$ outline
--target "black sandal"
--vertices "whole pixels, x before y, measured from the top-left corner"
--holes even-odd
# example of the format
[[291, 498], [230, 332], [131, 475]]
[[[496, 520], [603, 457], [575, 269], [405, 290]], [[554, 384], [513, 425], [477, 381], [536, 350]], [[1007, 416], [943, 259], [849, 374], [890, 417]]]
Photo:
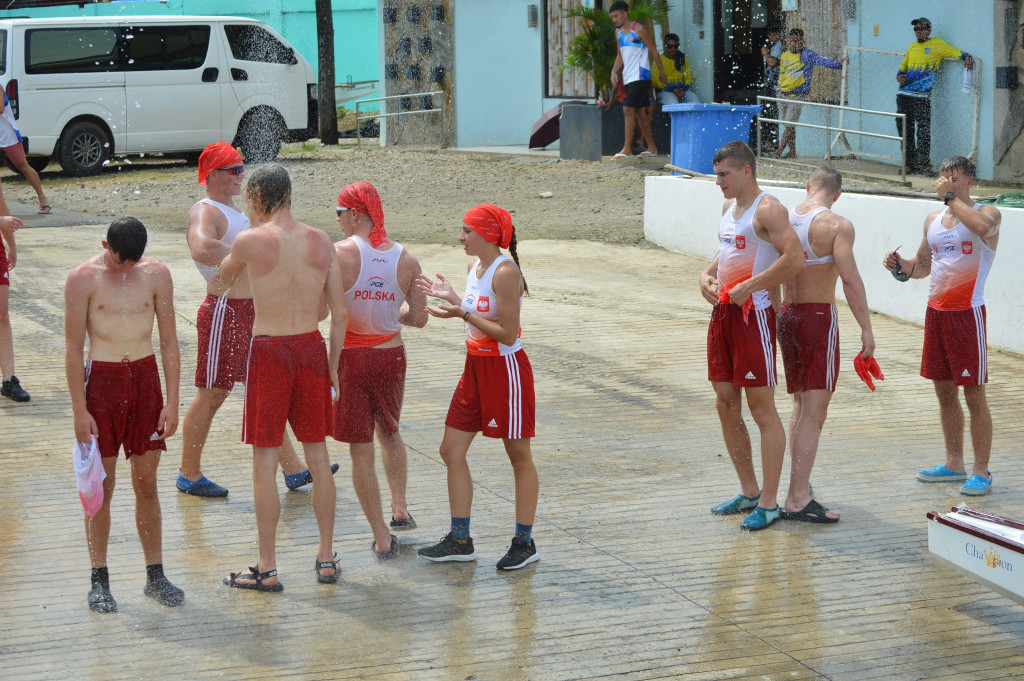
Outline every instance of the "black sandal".
[[[337, 559], [336, 551], [333, 556], [333, 560], [325, 561], [315, 560], [315, 571], [317, 574], [317, 581], [322, 584], [336, 584], [340, 573], [340, 563]], [[320, 569], [333, 568], [335, 574], [327, 576], [321, 574]]]
[[[259, 572], [258, 567], [248, 567], [249, 572], [237, 573], [230, 573], [229, 577], [222, 580], [228, 587], [265, 592], [279, 592], [283, 591], [283, 585], [279, 583], [272, 585], [264, 584], [263, 580], [278, 576], [278, 571], [275, 569], [265, 572]], [[239, 579], [254, 580], [256, 584], [244, 584], [237, 581]]]
[[378, 551], [375, 539], [371, 543], [371, 549], [376, 557], [381, 560], [386, 560], [394, 558], [398, 552], [398, 541], [394, 534], [390, 534], [391, 542], [391, 546], [389, 550], [385, 552]]
[[827, 515], [828, 509], [812, 498], [810, 502], [802, 509], [798, 511], [790, 511], [782, 510], [781, 517], [784, 520], [791, 520], [802, 521], [811, 523], [828, 524], [839, 522], [840, 518], [832, 518]]

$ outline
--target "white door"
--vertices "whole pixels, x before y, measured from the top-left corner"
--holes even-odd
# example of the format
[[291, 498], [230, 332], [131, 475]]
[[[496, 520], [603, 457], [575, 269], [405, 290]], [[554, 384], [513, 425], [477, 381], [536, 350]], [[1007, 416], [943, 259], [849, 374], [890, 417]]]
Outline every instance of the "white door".
[[308, 113], [307, 76], [305, 63], [282, 38], [263, 25], [245, 23], [229, 24], [223, 25], [228, 45], [228, 60], [232, 89], [243, 113], [258, 105], [273, 107], [283, 118], [287, 129], [306, 128]]
[[196, 150], [221, 140], [221, 86], [227, 78], [218, 47], [211, 38], [213, 26], [207, 23], [185, 24], [140, 24], [125, 26], [125, 84], [128, 130], [125, 151], [131, 153]]

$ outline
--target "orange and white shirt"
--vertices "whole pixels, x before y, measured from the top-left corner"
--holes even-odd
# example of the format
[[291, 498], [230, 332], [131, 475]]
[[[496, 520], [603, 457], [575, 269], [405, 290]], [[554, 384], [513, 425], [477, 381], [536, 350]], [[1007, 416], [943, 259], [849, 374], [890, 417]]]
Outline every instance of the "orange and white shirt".
[[390, 240], [388, 250], [377, 250], [358, 235], [348, 237], [357, 245], [360, 255], [360, 271], [356, 283], [345, 292], [348, 320], [345, 339], [345, 347], [372, 347], [388, 341], [399, 333], [402, 326], [399, 320], [401, 307], [405, 299], [405, 294], [399, 286], [397, 272], [403, 246]]
[[[949, 207], [937, 214], [928, 227], [927, 238], [932, 254], [931, 278], [928, 305], [937, 310], [966, 310], [984, 305], [984, 288], [995, 254], [982, 238], [971, 231], [960, 221], [947, 230], [942, 224], [942, 220]], [[980, 208], [980, 204], [974, 204], [975, 209]]]
[[[476, 273], [479, 262], [479, 258], [470, 269], [467, 276], [466, 289], [461, 305], [463, 309], [490, 321], [498, 322], [497, 298], [492, 287], [493, 275], [500, 264], [507, 261], [515, 263], [508, 256], [500, 255], [491, 264], [482, 277], [477, 278]], [[505, 356], [516, 352], [522, 348], [520, 341], [521, 329], [520, 327], [515, 342], [511, 345], [502, 344], [468, 323], [466, 343], [468, 353], [473, 355], [496, 356]], [[519, 299], [520, 307], [522, 303], [522, 295]]]
[[[719, 291], [729, 291], [736, 285], [764, 271], [779, 258], [779, 254], [771, 244], [756, 235], [752, 222], [755, 211], [765, 193], [761, 193], [737, 221], [732, 218], [735, 201], [727, 209], [721, 219], [719, 229], [720, 250], [718, 268]], [[755, 309], [760, 310], [765, 309], [771, 305], [767, 289], [761, 289], [751, 294]]]

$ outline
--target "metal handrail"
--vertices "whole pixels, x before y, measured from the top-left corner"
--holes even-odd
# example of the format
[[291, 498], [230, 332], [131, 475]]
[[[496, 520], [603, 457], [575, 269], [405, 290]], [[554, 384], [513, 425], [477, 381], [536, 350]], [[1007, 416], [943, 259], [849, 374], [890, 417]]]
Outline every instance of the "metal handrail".
[[[809, 102], [787, 98], [770, 97], [758, 95], [757, 100], [763, 108], [763, 102], [791, 103], [798, 102], [800, 106], [811, 106], [826, 109], [826, 122], [825, 126], [795, 121], [784, 121], [777, 119], [763, 118], [759, 113], [757, 117], [757, 155], [761, 158], [762, 152], [761, 122], [776, 123], [784, 126], [801, 127], [826, 131], [826, 159], [830, 161], [832, 157], [832, 133], [856, 135], [901, 142], [901, 156], [896, 156], [859, 152], [861, 156], [900, 161], [900, 175], [902, 180], [906, 181], [906, 114], [857, 108], [817, 102]], [[898, 136], [855, 130], [832, 126], [831, 117], [833, 109], [840, 112], [840, 126], [842, 126], [843, 115], [847, 112], [889, 117], [896, 120], [902, 133]]]
[[369, 120], [375, 118], [384, 118], [397, 116], [441, 112], [440, 146], [444, 148], [444, 138], [446, 126], [446, 119], [447, 99], [443, 96], [441, 108], [422, 109], [389, 113], [377, 113], [360, 116], [360, 104], [375, 102], [383, 102], [389, 100], [438, 95], [445, 95], [445, 90], [425, 92], [402, 94], [369, 99], [363, 99], [356, 102], [355, 116], [357, 135], [357, 147], [361, 147], [361, 131], [360, 120]]

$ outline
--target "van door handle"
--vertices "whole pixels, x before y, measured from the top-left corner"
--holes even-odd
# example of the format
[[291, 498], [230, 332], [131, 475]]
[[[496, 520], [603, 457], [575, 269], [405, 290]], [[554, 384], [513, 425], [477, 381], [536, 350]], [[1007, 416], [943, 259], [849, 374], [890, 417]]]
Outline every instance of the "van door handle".
[[219, 70], [215, 67], [205, 68], [202, 74], [202, 82], [207, 83], [216, 82], [219, 74]]
[[248, 81], [248, 75], [246, 71], [241, 69], [233, 68], [232, 67], [231, 72], [232, 79], [238, 81]]

